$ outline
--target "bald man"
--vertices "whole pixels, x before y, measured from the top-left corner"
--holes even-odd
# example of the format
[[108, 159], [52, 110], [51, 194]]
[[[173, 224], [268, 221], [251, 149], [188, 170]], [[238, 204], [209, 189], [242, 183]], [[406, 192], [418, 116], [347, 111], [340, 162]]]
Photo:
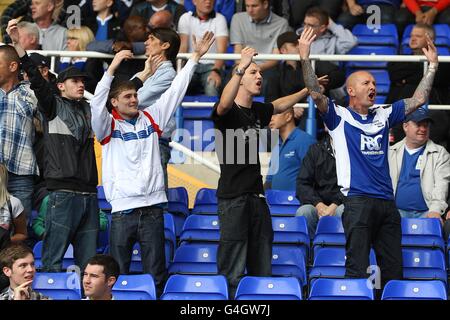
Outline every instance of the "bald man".
[[[305, 83], [316, 105], [333, 140], [336, 157], [336, 164], [338, 183], [344, 196], [344, 213], [342, 218], [346, 239], [346, 278], [367, 278], [373, 271], [377, 271], [375, 289], [381, 289], [389, 280], [402, 278], [401, 223], [401, 219], [395, 204], [388, 164], [389, 128], [403, 121], [405, 117], [427, 101], [438, 65], [438, 58], [436, 50], [431, 39], [427, 37], [427, 47], [422, 50], [430, 64], [426, 72], [412, 97], [398, 101], [390, 105], [371, 107], [375, 104], [376, 90], [376, 83], [374, 78], [369, 72], [359, 71], [350, 75], [346, 82], [348, 95], [350, 99], [348, 108], [338, 106], [320, 92], [319, 85], [309, 59], [310, 47], [315, 38], [313, 28], [305, 28], [299, 40], [299, 51]], [[379, 268], [369, 269], [369, 253], [372, 246], [375, 250]], [[379, 272], [381, 268], [381, 288], [379, 284]]]
[[165, 28], [176, 29], [173, 27], [175, 27], [173, 23], [173, 16], [170, 11], [166, 10], [156, 12], [150, 17], [148, 25], [149, 28]]

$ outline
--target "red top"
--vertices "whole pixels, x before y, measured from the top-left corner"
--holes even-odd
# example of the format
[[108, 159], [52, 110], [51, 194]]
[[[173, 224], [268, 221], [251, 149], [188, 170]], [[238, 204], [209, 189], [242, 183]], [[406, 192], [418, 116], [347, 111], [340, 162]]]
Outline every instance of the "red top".
[[440, 12], [447, 8], [450, 4], [450, 0], [430, 0], [426, 1], [418, 0], [403, 0], [403, 1], [408, 9], [414, 14], [415, 14], [415, 12], [419, 11], [422, 6], [434, 7]]

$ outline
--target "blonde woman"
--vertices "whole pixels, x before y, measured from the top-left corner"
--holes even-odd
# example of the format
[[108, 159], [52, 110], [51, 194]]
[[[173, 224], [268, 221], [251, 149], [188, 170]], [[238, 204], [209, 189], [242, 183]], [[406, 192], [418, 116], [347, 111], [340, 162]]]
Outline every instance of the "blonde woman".
[[9, 194], [7, 190], [8, 180], [8, 172], [6, 167], [4, 164], [0, 164], [0, 227], [10, 231], [11, 237], [11, 242], [19, 242], [23, 241], [27, 238], [27, 234], [26, 219], [24, 212], [24, 208], [22, 204], [19, 199]]
[[[87, 44], [94, 40], [94, 34], [89, 28], [85, 26], [81, 26], [80, 28], [68, 29], [67, 34], [67, 51], [85, 51]], [[59, 72], [63, 70], [70, 66], [76, 66], [79, 70], [84, 71], [87, 58], [81, 57], [62, 57], [60, 60]]]

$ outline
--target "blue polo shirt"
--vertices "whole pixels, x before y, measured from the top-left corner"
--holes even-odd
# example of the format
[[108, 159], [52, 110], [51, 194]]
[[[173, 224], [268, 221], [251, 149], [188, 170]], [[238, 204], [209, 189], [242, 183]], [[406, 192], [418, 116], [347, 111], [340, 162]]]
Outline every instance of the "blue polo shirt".
[[420, 212], [428, 211], [428, 208], [423, 196], [420, 180], [420, 170], [422, 161], [422, 157], [425, 147], [410, 151], [405, 148], [402, 163], [396, 194], [396, 204], [398, 208], [407, 211], [422, 211]]
[[[280, 139], [278, 145], [272, 152], [269, 173], [265, 181], [272, 182], [272, 189], [283, 190], [296, 190], [296, 179], [301, 166], [302, 161], [308, 150], [310, 145], [314, 144], [317, 141], [313, 137], [302, 130], [296, 127], [290, 134], [284, 142]], [[278, 158], [274, 157], [278, 154]]]

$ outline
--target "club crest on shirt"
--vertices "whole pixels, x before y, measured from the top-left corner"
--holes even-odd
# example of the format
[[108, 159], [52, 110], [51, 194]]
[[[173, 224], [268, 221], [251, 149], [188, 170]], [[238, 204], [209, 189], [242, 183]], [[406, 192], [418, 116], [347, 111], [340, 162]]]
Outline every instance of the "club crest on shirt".
[[361, 150], [362, 154], [367, 155], [383, 155], [385, 151], [381, 150], [382, 146], [381, 144], [383, 136], [381, 134], [374, 137], [372, 137], [361, 134]]

